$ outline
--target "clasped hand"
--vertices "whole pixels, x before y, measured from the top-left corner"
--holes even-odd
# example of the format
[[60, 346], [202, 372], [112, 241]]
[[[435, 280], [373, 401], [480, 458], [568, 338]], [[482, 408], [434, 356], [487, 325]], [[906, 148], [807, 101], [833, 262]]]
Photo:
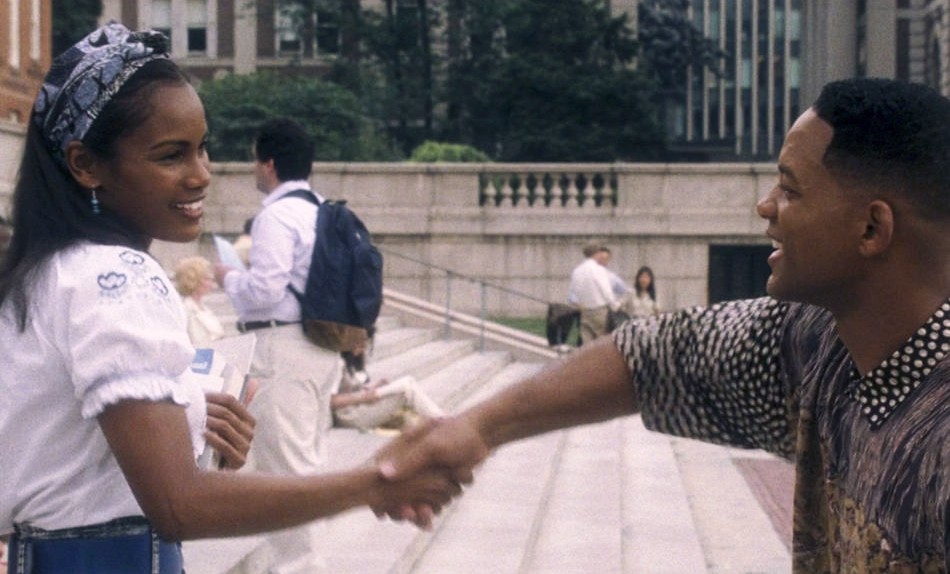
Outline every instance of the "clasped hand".
[[[475, 427], [463, 416], [424, 420], [408, 429], [377, 452], [376, 457], [377, 470], [384, 479], [392, 483], [409, 480], [420, 475], [436, 473], [457, 486], [460, 494], [462, 485], [472, 484], [474, 476], [474, 468], [489, 455], [489, 448]], [[372, 508], [379, 518], [386, 515], [395, 520], [407, 520], [423, 528], [429, 528], [433, 517], [440, 512], [441, 507], [415, 501], [400, 501], [391, 504]]]

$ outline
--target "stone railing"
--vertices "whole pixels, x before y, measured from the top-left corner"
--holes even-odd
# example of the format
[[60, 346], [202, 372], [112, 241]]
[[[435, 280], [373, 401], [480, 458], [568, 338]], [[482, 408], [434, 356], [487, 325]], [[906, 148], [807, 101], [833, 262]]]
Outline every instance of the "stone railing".
[[592, 166], [586, 169], [576, 166], [529, 166], [514, 171], [511, 165], [493, 167], [485, 166], [478, 175], [479, 187], [479, 205], [483, 207], [497, 207], [508, 206], [520, 208], [591, 208], [616, 207], [618, 203], [618, 176], [614, 170], [603, 166]]
[[[766, 245], [765, 223], [755, 215], [755, 201], [775, 183], [775, 166], [767, 164], [490, 164], [316, 163], [310, 182], [328, 198], [346, 199], [366, 223], [379, 244], [406, 257], [387, 257], [385, 272], [387, 286], [438, 304], [446, 304], [449, 277], [469, 277], [534, 297], [534, 301], [498, 290], [490, 290], [486, 303], [489, 314], [537, 315], [543, 306], [536, 301], [563, 301], [571, 269], [581, 260], [581, 246], [594, 238], [606, 241], [613, 250], [612, 267], [631, 282], [630, 275], [641, 265], [650, 265], [656, 273], [661, 302], [666, 308], [706, 303], [711, 245]], [[202, 240], [188, 244], [153, 243], [153, 254], [169, 268], [181, 257], [198, 253], [214, 258], [211, 234], [236, 237], [246, 220], [259, 210], [262, 196], [256, 189], [252, 163], [216, 163], [206, 202]], [[0, 212], [6, 215], [24, 130], [0, 124]], [[476, 283], [464, 282], [452, 288], [452, 305], [461, 312], [478, 312], [483, 297]], [[434, 267], [451, 270], [450, 274], [433, 272]]]

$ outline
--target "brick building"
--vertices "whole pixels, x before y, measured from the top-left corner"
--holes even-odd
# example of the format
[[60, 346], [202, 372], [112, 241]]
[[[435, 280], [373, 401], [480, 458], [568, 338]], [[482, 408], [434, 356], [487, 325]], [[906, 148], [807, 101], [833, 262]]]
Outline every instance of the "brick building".
[[51, 0], [5, 0], [0, 3], [0, 120], [20, 124], [25, 123], [29, 117], [33, 101], [51, 61]]

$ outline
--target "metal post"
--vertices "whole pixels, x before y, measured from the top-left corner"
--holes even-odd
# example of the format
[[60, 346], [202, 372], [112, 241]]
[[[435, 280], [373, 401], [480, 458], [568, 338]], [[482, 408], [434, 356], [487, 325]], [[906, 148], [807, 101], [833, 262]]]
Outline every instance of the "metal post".
[[487, 317], [487, 284], [483, 281], [479, 281], [481, 301], [480, 304], [480, 325], [479, 348], [479, 353], [484, 353], [485, 347], [485, 328]]
[[451, 305], [452, 281], [453, 271], [446, 271], [446, 301], [445, 314], [444, 337], [447, 341], [450, 337], [451, 319]]

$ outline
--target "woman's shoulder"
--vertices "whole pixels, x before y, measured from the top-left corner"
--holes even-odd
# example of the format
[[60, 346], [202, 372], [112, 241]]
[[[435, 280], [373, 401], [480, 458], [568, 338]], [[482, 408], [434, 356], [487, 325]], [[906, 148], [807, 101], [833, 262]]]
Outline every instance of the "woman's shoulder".
[[171, 282], [161, 265], [149, 253], [126, 246], [94, 244], [89, 242], [80, 242], [58, 252], [51, 258], [44, 281], [57, 288], [66, 288], [73, 287], [81, 291], [97, 292], [101, 295], [117, 295], [145, 291], [165, 298], [173, 291]]
[[158, 263], [147, 253], [128, 246], [99, 244], [86, 241], [80, 241], [56, 253], [54, 257], [61, 265], [87, 265], [97, 263], [107, 264], [111, 262], [120, 262], [133, 265], [149, 265]]

